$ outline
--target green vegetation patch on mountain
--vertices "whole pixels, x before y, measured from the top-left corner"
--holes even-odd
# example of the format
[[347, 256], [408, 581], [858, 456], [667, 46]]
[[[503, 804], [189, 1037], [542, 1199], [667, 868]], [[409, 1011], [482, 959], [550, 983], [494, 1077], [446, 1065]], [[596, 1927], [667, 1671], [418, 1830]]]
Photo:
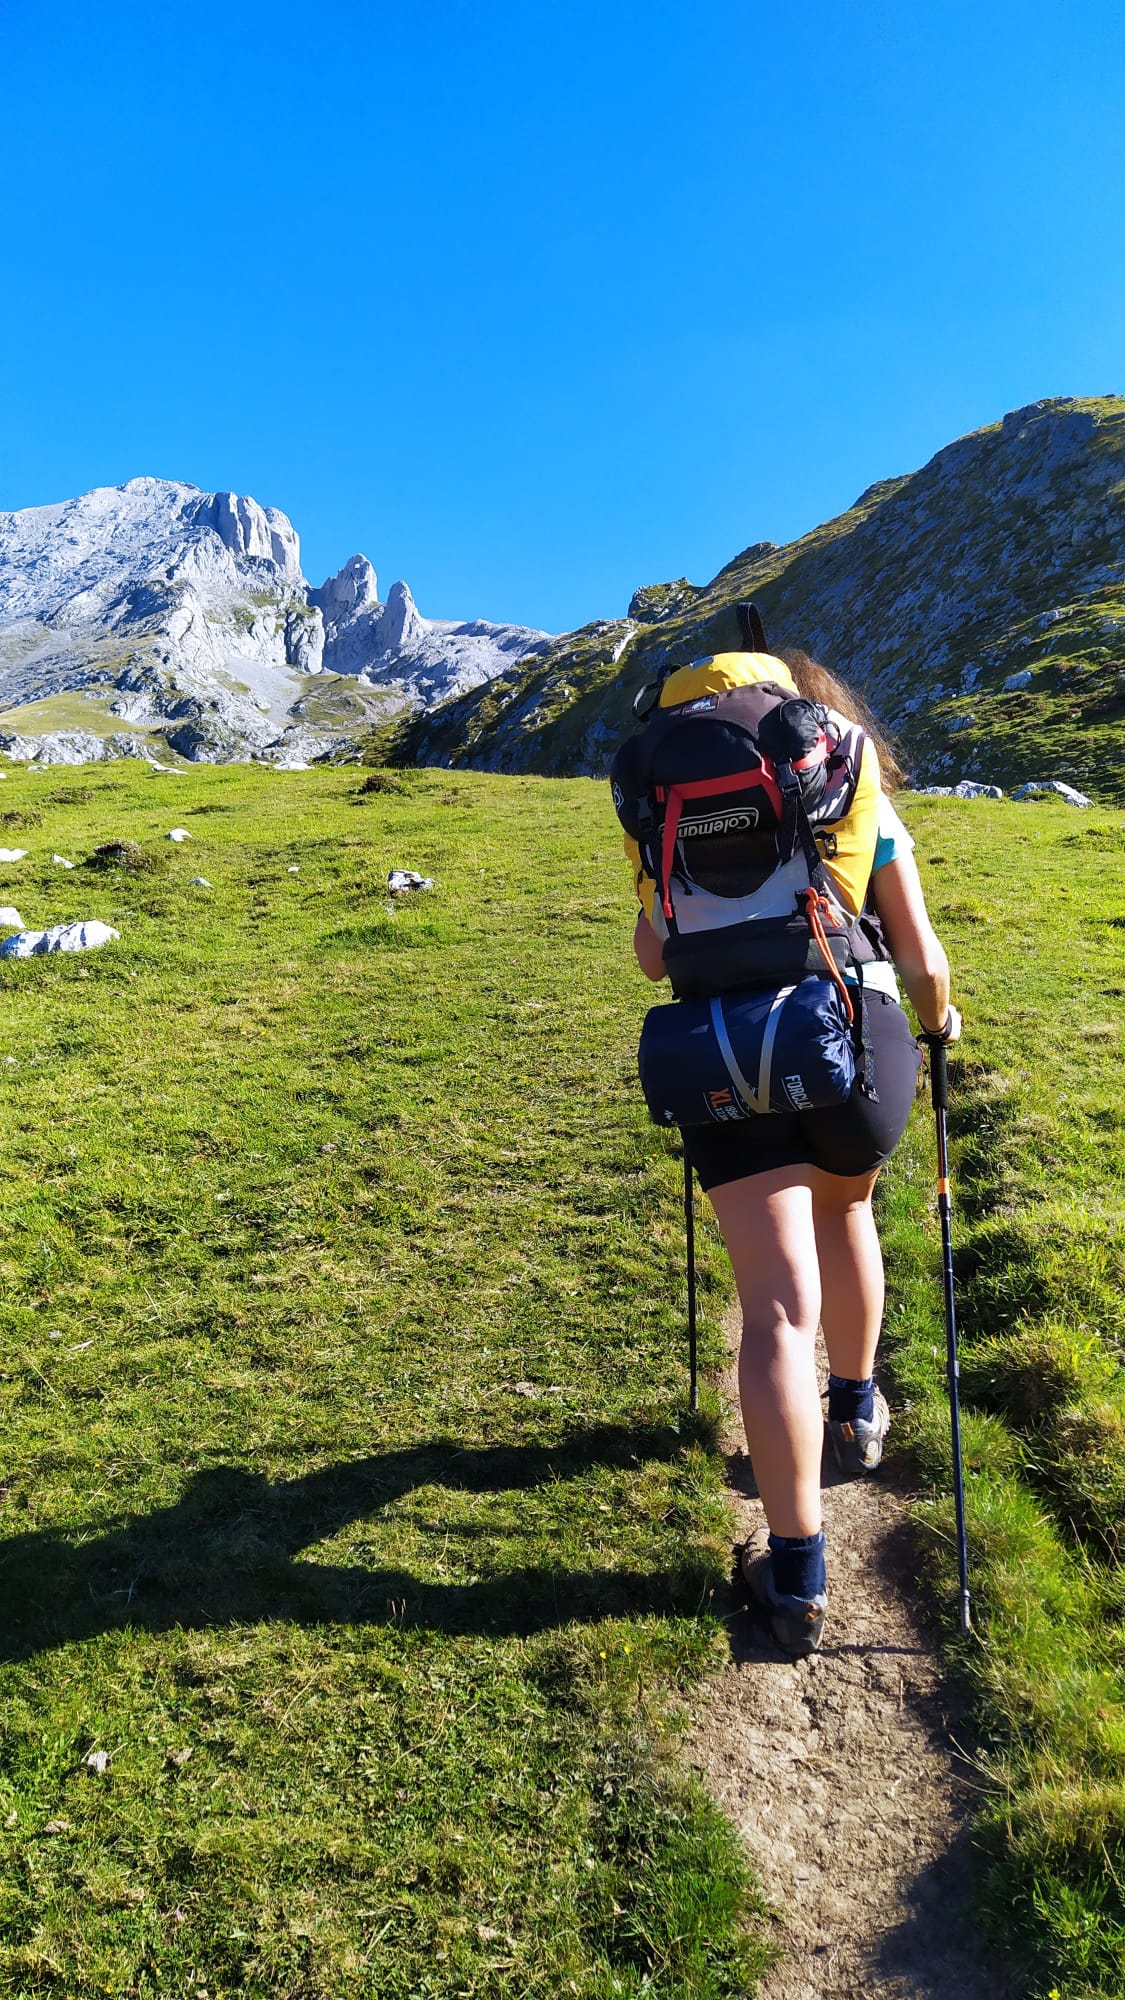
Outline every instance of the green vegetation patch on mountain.
[[[735, 1835], [675, 1763], [682, 1697], [722, 1644], [712, 1602], [728, 1566], [722, 1467], [687, 1420], [678, 1165], [633, 1088], [633, 1051], [646, 997], [629, 968], [626, 882], [606, 798], [591, 786], [402, 772], [371, 783], [354, 771], [203, 767], [174, 777], [120, 764], [61, 774], [11, 768], [0, 790], [32, 854], [0, 872], [0, 896], [33, 924], [97, 915], [120, 928], [121, 942], [95, 955], [0, 964], [0, 1107], [6, 1164], [0, 1270], [0, 1392], [6, 1443], [0, 1498], [0, 1992], [388, 2000], [473, 1993], [495, 2000], [743, 1995], [768, 1951]], [[714, 1244], [702, 1245], [706, 1357], [719, 1358], [720, 1276]], [[406, 865], [435, 878], [434, 890], [395, 902], [387, 871]], [[121, 865], [60, 872], [53, 850], [81, 863], [117, 840]]]
[[[772, 643], [803, 646], [860, 689], [897, 737], [919, 781], [954, 782], [963, 776], [1004, 785], [1059, 777], [1107, 800], [1125, 793], [1125, 398], [1057, 399], [1030, 406], [947, 447], [913, 475], [878, 482], [847, 512], [786, 547], [757, 542], [699, 589], [682, 580], [636, 592], [628, 620], [590, 626], [556, 641], [550, 651], [462, 699], [417, 720], [396, 753], [417, 762], [549, 773], [604, 772], [615, 745], [632, 725], [631, 702], [638, 688], [664, 668], [738, 643], [734, 606], [751, 596], [761, 604]], [[1004, 681], [1027, 671], [1027, 690], [1004, 691]]]

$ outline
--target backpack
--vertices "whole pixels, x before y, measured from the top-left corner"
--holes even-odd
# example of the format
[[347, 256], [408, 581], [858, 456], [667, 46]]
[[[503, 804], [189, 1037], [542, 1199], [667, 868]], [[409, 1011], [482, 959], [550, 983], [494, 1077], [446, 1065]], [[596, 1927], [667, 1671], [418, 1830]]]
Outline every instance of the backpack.
[[[846, 908], [825, 863], [837, 853], [836, 831], [854, 814], [866, 740], [862, 728], [799, 696], [784, 665], [767, 654], [760, 620], [753, 606], [739, 608], [747, 653], [714, 656], [667, 675], [637, 698], [643, 727], [618, 750], [610, 770], [615, 809], [653, 892], [653, 926], [664, 933], [664, 962], [677, 1003], [651, 1010], [641, 1048], [642, 1081], [651, 1112], [663, 1123], [749, 1116], [761, 1111], [817, 1108], [846, 1100], [857, 1072], [871, 1095], [860, 969], [881, 954], [878, 942]], [[876, 795], [866, 786], [869, 847], [864, 883], [874, 854]], [[858, 987], [843, 978], [854, 968]]]

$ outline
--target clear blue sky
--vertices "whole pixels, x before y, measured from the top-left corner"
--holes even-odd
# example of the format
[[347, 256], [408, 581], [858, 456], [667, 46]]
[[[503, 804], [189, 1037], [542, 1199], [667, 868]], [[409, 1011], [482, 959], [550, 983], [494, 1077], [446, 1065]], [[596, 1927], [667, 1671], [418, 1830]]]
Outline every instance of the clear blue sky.
[[786, 540], [848, 505], [871, 480], [913, 468], [951, 438], [1041, 395], [1125, 391], [1125, 13], [1119, 0], [883, 0], [684, 5], [616, 0], [541, 8], [484, 0], [186, 8], [123, 0], [0, 0], [0, 509], [36, 504], [145, 472], [249, 493], [291, 515], [314, 583], [362, 548], [388, 583], [404, 574], [429, 615], [505, 617], [558, 629], [623, 610], [634, 585], [684, 573], [701, 582], [751, 540]]

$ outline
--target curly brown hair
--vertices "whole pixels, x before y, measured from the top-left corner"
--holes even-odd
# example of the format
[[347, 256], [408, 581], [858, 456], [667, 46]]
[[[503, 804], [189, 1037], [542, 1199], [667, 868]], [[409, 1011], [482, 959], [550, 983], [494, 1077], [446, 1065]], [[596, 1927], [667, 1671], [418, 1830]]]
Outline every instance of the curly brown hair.
[[884, 792], [892, 794], [904, 784], [906, 776], [892, 745], [863, 699], [803, 650], [789, 647], [777, 647], [773, 654], [788, 667], [801, 696], [833, 709], [861, 726], [876, 748]]

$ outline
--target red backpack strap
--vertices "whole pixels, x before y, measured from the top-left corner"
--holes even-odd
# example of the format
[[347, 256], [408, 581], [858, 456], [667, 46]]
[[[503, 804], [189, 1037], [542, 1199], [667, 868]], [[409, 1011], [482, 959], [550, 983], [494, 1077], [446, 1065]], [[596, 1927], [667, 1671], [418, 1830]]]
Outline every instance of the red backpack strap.
[[658, 802], [666, 804], [662, 838], [659, 888], [665, 917], [675, 921], [671, 900], [671, 885], [677, 836], [684, 803], [693, 799], [716, 798], [756, 787], [764, 788], [780, 821], [782, 809], [782, 794], [772, 770], [765, 763], [751, 769], [719, 777], [687, 781], [666, 788], [658, 787], [656, 793]]

